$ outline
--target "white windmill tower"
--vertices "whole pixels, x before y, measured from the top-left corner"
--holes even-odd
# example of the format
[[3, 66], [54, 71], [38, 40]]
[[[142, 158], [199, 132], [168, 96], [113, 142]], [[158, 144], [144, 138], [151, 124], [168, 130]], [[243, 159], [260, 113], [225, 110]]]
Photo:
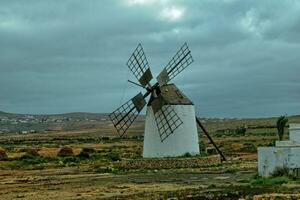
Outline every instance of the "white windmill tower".
[[[199, 148], [197, 127], [196, 122], [207, 136], [225, 161], [225, 157], [217, 147], [200, 122], [195, 116], [195, 112], [193, 103], [173, 84], [168, 84], [170, 80], [177, 76], [183, 70], [193, 62], [191, 53], [186, 43], [185, 43], [178, 51], [158, 76], [155, 85], [150, 83], [153, 77], [147, 60], [141, 44], [138, 45], [129, 59], [127, 65], [139, 82], [140, 84], [130, 81], [130, 82], [146, 89], [146, 93], [142, 94], [141, 92], [110, 114], [109, 116], [120, 135], [122, 137], [141, 111], [147, 103], [147, 105], [144, 139], [144, 146], [143, 157], [161, 157], [180, 156], [186, 153], [194, 155], [200, 153]], [[146, 99], [150, 94], [150, 98], [146, 104]]]

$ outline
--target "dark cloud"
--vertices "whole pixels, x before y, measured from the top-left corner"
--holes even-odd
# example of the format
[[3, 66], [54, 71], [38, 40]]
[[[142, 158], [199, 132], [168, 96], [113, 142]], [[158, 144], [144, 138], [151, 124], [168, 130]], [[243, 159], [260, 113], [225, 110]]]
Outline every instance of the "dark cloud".
[[206, 116], [231, 117], [249, 117], [272, 116], [283, 114], [299, 114], [300, 104], [299, 54], [300, 50], [300, 3], [295, 0], [282, 1], [278, 0], [247, 0], [243, 1], [231, 0], [178, 1], [138, 0], [125, 0], [81, 1], [77, 0], [29, 1], [0, 1], [0, 43], [1, 47], [0, 62], [0, 110], [25, 113], [57, 113], [78, 111], [99, 112], [109, 112], [139, 91], [141, 89], [126, 83], [127, 79], [134, 79], [125, 64], [138, 42], [142, 42], [154, 75], [158, 74], [183, 42], [187, 41], [192, 51], [195, 62], [173, 81], [196, 103], [198, 115]]

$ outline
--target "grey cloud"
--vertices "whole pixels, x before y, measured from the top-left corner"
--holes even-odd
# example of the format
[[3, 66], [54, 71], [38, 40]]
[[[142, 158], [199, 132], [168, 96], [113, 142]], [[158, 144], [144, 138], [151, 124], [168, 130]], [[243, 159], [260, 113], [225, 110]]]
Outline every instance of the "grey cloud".
[[[60, 1], [0, 1], [0, 43], [1, 47], [0, 62], [0, 110], [27, 113], [56, 113], [77, 111], [108, 112], [141, 90], [125, 81], [134, 78], [124, 65], [138, 42], [142, 42], [154, 75], [157, 75], [184, 41], [188, 42], [195, 62], [173, 81], [195, 102], [199, 114], [203, 116], [240, 117], [272, 116], [282, 114], [298, 114], [300, 107], [299, 101], [300, 87], [298, 53], [300, 49], [299, 39], [300, 5], [298, 1], [251, 0], [241, 1], [232, 0], [176, 1], [169, 1], [165, 4], [159, 3], [140, 5], [128, 5], [125, 0], [119, 1], [115, 0], [91, 1], [68, 0]], [[160, 12], [167, 7], [184, 8], [183, 17], [173, 21], [160, 18]]]

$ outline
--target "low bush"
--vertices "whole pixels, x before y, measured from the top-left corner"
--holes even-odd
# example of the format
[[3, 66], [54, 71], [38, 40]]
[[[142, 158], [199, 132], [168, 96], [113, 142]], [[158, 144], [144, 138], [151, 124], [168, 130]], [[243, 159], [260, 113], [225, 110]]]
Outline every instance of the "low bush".
[[238, 127], [237, 129], [236, 127], [235, 133], [239, 135], [245, 135], [246, 131], [247, 131], [245, 127]]
[[110, 140], [110, 138], [105, 136], [101, 138], [103, 139], [101, 140], [107, 140], [105, 141]]
[[27, 154], [24, 155], [17, 160], [20, 162], [20, 165], [34, 165], [47, 163], [52, 161], [56, 159], [49, 157], [35, 156]]
[[67, 156], [65, 157], [64, 157], [60, 160], [65, 164], [71, 164], [74, 163], [72, 164], [79, 163], [81, 162], [81, 159], [77, 157], [73, 156]]
[[275, 168], [275, 169], [273, 173], [272, 172], [272, 177], [276, 177], [285, 176], [289, 177], [289, 169], [286, 167], [279, 167]]
[[187, 153], [183, 154], [183, 157], [192, 157], [192, 156], [189, 152], [185, 152]]
[[87, 147], [85, 147], [80, 151], [83, 152], [90, 153], [94, 153], [97, 151], [93, 148]]
[[95, 158], [99, 157], [99, 155], [97, 155], [97, 151], [93, 148], [86, 147], [85, 148], [84, 147], [78, 155], [76, 156], [82, 158], [82, 159]]
[[200, 152], [203, 151], [205, 151], [206, 147], [206, 145], [202, 140], [201, 142], [200, 140], [199, 145]]
[[206, 157], [210, 155], [208, 153], [204, 151], [200, 151], [200, 154], [196, 155], [200, 157]]
[[95, 171], [95, 172], [100, 173], [108, 173], [112, 172], [112, 169], [108, 167], [98, 167], [100, 168], [96, 168]]
[[113, 161], [120, 161], [121, 159], [120, 155], [116, 152], [112, 152], [114, 151], [110, 152], [107, 154], [107, 158]]
[[83, 159], [87, 159], [90, 158], [90, 154], [89, 153], [85, 151], [82, 151], [76, 156]]

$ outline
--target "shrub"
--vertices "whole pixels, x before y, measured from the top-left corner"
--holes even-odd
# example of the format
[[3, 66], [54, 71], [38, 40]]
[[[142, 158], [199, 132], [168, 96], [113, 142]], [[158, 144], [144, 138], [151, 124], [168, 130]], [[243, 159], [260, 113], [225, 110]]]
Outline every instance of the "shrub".
[[187, 153], [183, 154], [183, 157], [192, 157], [192, 156], [189, 152], [185, 152]]
[[267, 146], [275, 146], [276, 142], [275, 141], [271, 141]]
[[283, 138], [284, 132], [284, 128], [286, 124], [288, 121], [288, 119], [284, 116], [280, 116], [277, 120], [276, 125], [278, 133], [279, 139], [280, 140], [284, 139]]
[[94, 148], [84, 147], [81, 151], [77, 156], [78, 157], [85, 159], [87, 159], [91, 157], [91, 155], [95, 156], [96, 151], [97, 152]]
[[206, 144], [202, 141], [200, 141], [199, 146], [200, 152], [203, 151], [205, 151], [206, 148]]
[[4, 149], [0, 147], [0, 160], [6, 160], [8, 157], [5, 150]]
[[101, 140], [106, 140], [106, 141], [110, 139], [110, 138], [105, 136], [101, 138], [103, 139]]
[[77, 156], [78, 157], [87, 159], [90, 158], [90, 154], [87, 152], [82, 150]]
[[207, 147], [204, 152], [208, 155], [212, 155], [217, 154], [217, 152], [215, 148], [213, 147]]
[[272, 173], [272, 177], [288, 176], [289, 176], [289, 170], [288, 168], [284, 166], [285, 167], [279, 167], [275, 168], [274, 172]]
[[116, 152], [109, 152], [107, 155], [108, 158], [113, 161], [120, 161], [121, 160], [120, 155]]
[[61, 148], [57, 154], [57, 156], [64, 157], [69, 156], [73, 156], [74, 154], [73, 149], [71, 147], [65, 146]]
[[112, 169], [108, 167], [99, 167], [98, 169], [97, 167], [95, 171], [98, 173], [108, 173], [112, 172]]
[[246, 128], [244, 127], [238, 127], [235, 131], [236, 134], [241, 135], [245, 135], [246, 131]]
[[72, 164], [78, 163], [82, 160], [81, 159], [77, 157], [73, 156], [64, 156], [66, 157], [62, 158], [62, 162], [65, 164], [69, 164], [72, 163], [70, 164], [74, 163]]
[[19, 158], [19, 161], [23, 162], [22, 163], [22, 165], [34, 165], [48, 162], [47, 158], [42, 157], [38, 156], [28, 155], [30, 154], [27, 154], [23, 155], [23, 156]]
[[94, 153], [97, 151], [93, 148], [87, 147], [85, 147], [80, 151], [83, 152], [90, 153]]

